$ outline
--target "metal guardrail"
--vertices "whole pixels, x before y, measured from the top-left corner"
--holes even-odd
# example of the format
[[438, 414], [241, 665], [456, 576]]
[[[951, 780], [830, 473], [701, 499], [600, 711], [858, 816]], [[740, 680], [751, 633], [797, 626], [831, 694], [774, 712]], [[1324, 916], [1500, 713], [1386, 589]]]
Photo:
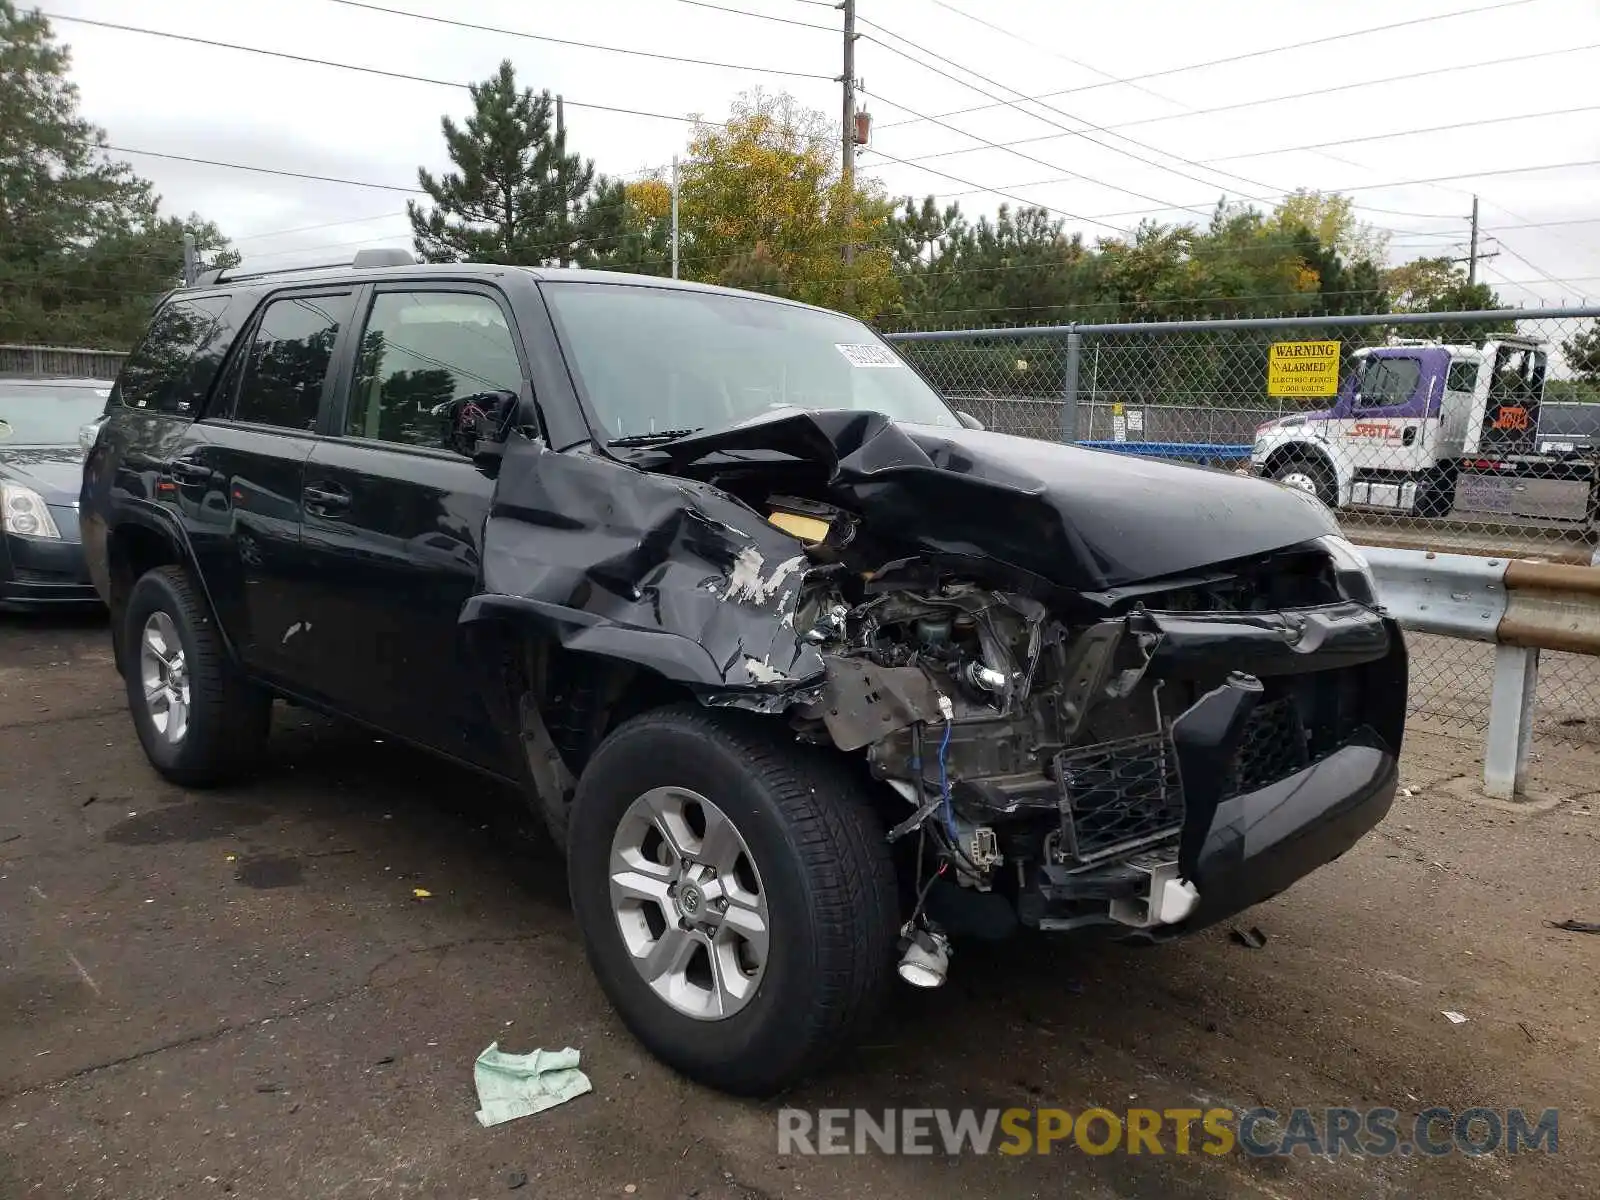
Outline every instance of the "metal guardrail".
[[1496, 645], [1483, 778], [1485, 794], [1507, 800], [1524, 790], [1532, 738], [1541, 651], [1548, 650], [1600, 657], [1600, 569], [1532, 561], [1363, 546], [1378, 583], [1381, 602], [1404, 628], [1417, 632]]
[[126, 355], [122, 352], [72, 347], [14, 344], [0, 344], [0, 377], [114, 379]]

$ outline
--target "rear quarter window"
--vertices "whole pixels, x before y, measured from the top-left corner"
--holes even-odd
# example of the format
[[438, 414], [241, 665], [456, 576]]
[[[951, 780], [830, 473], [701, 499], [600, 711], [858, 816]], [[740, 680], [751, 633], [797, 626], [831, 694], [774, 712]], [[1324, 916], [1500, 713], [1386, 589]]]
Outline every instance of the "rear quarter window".
[[198, 415], [236, 329], [228, 318], [230, 296], [213, 295], [169, 301], [155, 314], [144, 338], [123, 364], [110, 402], [134, 409], [190, 418]]

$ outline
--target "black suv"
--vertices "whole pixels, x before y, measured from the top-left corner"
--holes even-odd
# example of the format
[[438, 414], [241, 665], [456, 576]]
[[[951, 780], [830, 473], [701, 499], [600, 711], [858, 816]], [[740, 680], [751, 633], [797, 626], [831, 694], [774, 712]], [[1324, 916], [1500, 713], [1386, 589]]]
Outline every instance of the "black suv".
[[120, 376], [83, 474], [82, 531], [142, 746], [160, 773], [194, 787], [245, 772], [266, 742], [274, 697], [351, 719], [518, 785], [567, 857], [574, 910], [595, 972], [629, 1027], [658, 1056], [699, 1081], [760, 1094], [792, 1083], [857, 1032], [894, 975], [927, 987], [945, 979], [952, 940], [1027, 930], [1096, 932], [1146, 942], [1187, 934], [1274, 894], [1345, 851], [1385, 815], [1394, 794], [1407, 678], [1402, 636], [1378, 606], [1369, 570], [1318, 500], [1266, 481], [997, 434], [949, 408], [914, 368], [858, 320], [784, 300], [656, 278], [484, 265], [426, 265], [360, 256], [353, 265], [283, 274], [216, 273], [166, 298]]

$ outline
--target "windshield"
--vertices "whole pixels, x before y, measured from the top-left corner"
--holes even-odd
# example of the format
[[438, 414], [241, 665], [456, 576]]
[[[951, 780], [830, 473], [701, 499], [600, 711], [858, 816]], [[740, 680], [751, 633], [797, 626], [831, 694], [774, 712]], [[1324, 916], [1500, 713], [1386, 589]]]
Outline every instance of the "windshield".
[[601, 283], [550, 283], [543, 286], [574, 377], [610, 440], [673, 431], [723, 428], [781, 409], [847, 409], [877, 412], [902, 422], [958, 427], [959, 421], [933, 390], [866, 326], [846, 316], [759, 299], [680, 289]]
[[109, 385], [60, 385], [22, 381], [0, 381], [0, 448], [14, 446], [76, 446], [80, 427], [102, 416], [110, 389]]

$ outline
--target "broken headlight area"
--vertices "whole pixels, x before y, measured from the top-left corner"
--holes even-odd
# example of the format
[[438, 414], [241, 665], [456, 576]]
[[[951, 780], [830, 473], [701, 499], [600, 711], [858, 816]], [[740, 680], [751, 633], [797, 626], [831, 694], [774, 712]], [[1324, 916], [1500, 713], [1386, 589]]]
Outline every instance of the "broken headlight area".
[[1397, 631], [1368, 601], [1348, 594], [1348, 565], [1315, 544], [1187, 577], [1103, 594], [1052, 595], [1050, 603], [937, 572], [927, 562], [904, 560], [869, 575], [855, 596], [829, 585], [805, 597], [795, 624], [822, 654], [827, 676], [820, 695], [792, 712], [803, 735], [856, 754], [904, 801], [890, 838], [916, 849], [918, 910], [906, 932], [909, 957], [938, 958], [940, 931], [998, 934], [1022, 925], [1051, 931], [1100, 926], [1125, 935], [1159, 937], [1193, 929], [1267, 897], [1345, 850], [1387, 811], [1403, 723], [1404, 653]]

